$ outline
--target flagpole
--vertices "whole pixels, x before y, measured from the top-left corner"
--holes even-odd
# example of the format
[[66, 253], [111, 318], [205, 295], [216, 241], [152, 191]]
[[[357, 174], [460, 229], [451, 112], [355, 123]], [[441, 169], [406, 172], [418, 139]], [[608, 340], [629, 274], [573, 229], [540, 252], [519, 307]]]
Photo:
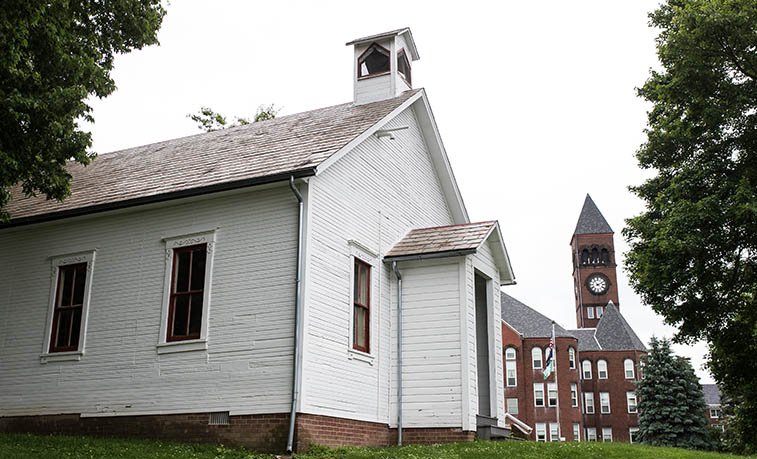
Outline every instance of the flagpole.
[[561, 432], [560, 419], [560, 413], [559, 390], [558, 378], [557, 365], [557, 346], [555, 332], [555, 323], [556, 322], [552, 321], [552, 339], [554, 340], [553, 355], [553, 362], [555, 377], [555, 382], [557, 393], [556, 402], [556, 414], [558, 430], [558, 442], [562, 438], [560, 432]]

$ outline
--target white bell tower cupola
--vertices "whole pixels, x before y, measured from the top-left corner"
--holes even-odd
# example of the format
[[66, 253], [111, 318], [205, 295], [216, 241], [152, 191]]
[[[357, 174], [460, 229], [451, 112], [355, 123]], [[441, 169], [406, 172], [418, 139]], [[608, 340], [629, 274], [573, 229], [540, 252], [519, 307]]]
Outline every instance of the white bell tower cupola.
[[354, 103], [358, 105], [396, 97], [406, 90], [412, 89], [412, 63], [418, 60], [419, 56], [410, 29], [404, 28], [392, 31], [357, 39], [346, 43], [354, 47], [353, 71], [354, 91]]

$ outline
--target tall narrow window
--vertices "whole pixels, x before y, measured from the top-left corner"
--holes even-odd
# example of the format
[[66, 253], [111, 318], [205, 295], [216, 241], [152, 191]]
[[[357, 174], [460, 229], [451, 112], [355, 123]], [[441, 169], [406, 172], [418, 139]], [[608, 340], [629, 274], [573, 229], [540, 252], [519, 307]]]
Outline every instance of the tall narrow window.
[[602, 248], [601, 251], [601, 263], [604, 264], [610, 264], [610, 257], [609, 252], [606, 248]]
[[629, 430], [629, 439], [630, 443], [638, 443], [638, 437], [639, 427], [630, 427]]
[[607, 363], [606, 360], [598, 360], [597, 363], [598, 379], [607, 379], [608, 377]]
[[533, 369], [541, 369], [542, 367], [542, 352], [541, 348], [537, 347], [533, 347], [535, 348], [532, 348], [532, 365]]
[[601, 317], [603, 313], [603, 307], [601, 306], [597, 306], [595, 309], [596, 313], [596, 317], [597, 319], [601, 318]]
[[597, 441], [596, 432], [596, 428], [592, 427], [586, 429], [586, 440], [590, 442], [595, 442]]
[[609, 414], [610, 412], [610, 400], [609, 393], [607, 392], [600, 392], [600, 403], [601, 413], [604, 414]]
[[544, 383], [534, 383], [534, 405], [538, 407], [542, 407], [545, 405], [544, 390]]
[[576, 441], [580, 441], [580, 426], [578, 423], [574, 423], [573, 426], [573, 440]]
[[202, 324], [207, 252], [207, 244], [201, 244], [192, 246], [173, 249], [173, 263], [171, 289], [168, 316], [168, 328], [167, 341], [178, 341], [200, 338]]
[[575, 384], [571, 384], [571, 406], [573, 407], [577, 407], [578, 405], [578, 393], [577, 384], [573, 383]]
[[547, 384], [548, 396], [548, 406], [553, 407], [557, 406], [558, 401], [557, 398], [558, 397], [557, 384], [555, 383], [549, 383]]
[[637, 413], [637, 400], [635, 392], [633, 392], [629, 391], [628, 393], [627, 391], [627, 401], [628, 413]]
[[513, 387], [517, 386], [516, 354], [515, 348], [510, 347], [505, 350], [505, 361], [506, 376], [507, 380], [506, 385], [509, 387]]
[[593, 395], [595, 395], [591, 392], [584, 392], [584, 401], [585, 413], [588, 414], [594, 414], [594, 399]]
[[79, 346], [87, 271], [87, 262], [73, 265], [62, 266], [58, 267], [58, 277], [53, 314], [51, 338], [49, 352], [77, 351]]
[[404, 49], [401, 49], [397, 56], [397, 70], [401, 77], [407, 82], [408, 86], [412, 86], [411, 83], [411, 69], [410, 64]]
[[358, 77], [364, 77], [377, 75], [389, 72], [390, 68], [390, 52], [385, 48], [373, 42], [368, 48], [358, 59]]
[[602, 430], [602, 441], [605, 442], [612, 442], [612, 428], [610, 427], [603, 427]]
[[586, 308], [587, 310], [587, 318], [592, 319], [594, 318], [594, 307], [590, 306]]
[[353, 339], [353, 348], [360, 351], [366, 352], [370, 352], [369, 346], [370, 340], [370, 265], [355, 258], [354, 271], [354, 284]]
[[625, 378], [628, 379], [634, 379], [634, 367], [633, 360], [629, 359], [625, 359], [624, 362], [624, 368]]
[[576, 355], [575, 350], [573, 347], [569, 347], [568, 352], [569, 350], [569, 365], [570, 369], [575, 369], [576, 367]]
[[592, 379], [592, 372], [591, 363], [589, 360], [585, 360], [582, 362], [583, 378], [584, 379]]

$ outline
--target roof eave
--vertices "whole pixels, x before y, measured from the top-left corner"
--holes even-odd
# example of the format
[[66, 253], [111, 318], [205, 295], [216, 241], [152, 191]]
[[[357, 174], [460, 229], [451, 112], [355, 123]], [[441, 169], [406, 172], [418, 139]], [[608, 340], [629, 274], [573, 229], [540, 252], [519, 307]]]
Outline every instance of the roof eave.
[[301, 178], [315, 175], [316, 169], [313, 167], [275, 174], [216, 184], [166, 193], [107, 203], [52, 212], [25, 217], [15, 218], [6, 223], [0, 225], [0, 229], [16, 227], [81, 216], [150, 204], [202, 195], [261, 185], [287, 180], [291, 177]]
[[465, 256], [476, 253], [476, 249], [467, 249], [463, 250], [452, 250], [428, 253], [410, 254], [395, 256], [385, 256], [383, 259], [384, 263], [398, 262], [402, 261], [419, 260], [441, 258], [463, 256]]

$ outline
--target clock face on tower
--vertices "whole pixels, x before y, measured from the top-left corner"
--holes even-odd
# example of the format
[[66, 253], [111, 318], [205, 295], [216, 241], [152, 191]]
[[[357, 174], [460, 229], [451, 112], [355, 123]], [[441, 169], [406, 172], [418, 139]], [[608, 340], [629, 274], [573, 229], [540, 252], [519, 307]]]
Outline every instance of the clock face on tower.
[[597, 273], [591, 275], [587, 280], [587, 285], [591, 293], [597, 295], [601, 295], [607, 292], [609, 288], [609, 280], [602, 274]]

